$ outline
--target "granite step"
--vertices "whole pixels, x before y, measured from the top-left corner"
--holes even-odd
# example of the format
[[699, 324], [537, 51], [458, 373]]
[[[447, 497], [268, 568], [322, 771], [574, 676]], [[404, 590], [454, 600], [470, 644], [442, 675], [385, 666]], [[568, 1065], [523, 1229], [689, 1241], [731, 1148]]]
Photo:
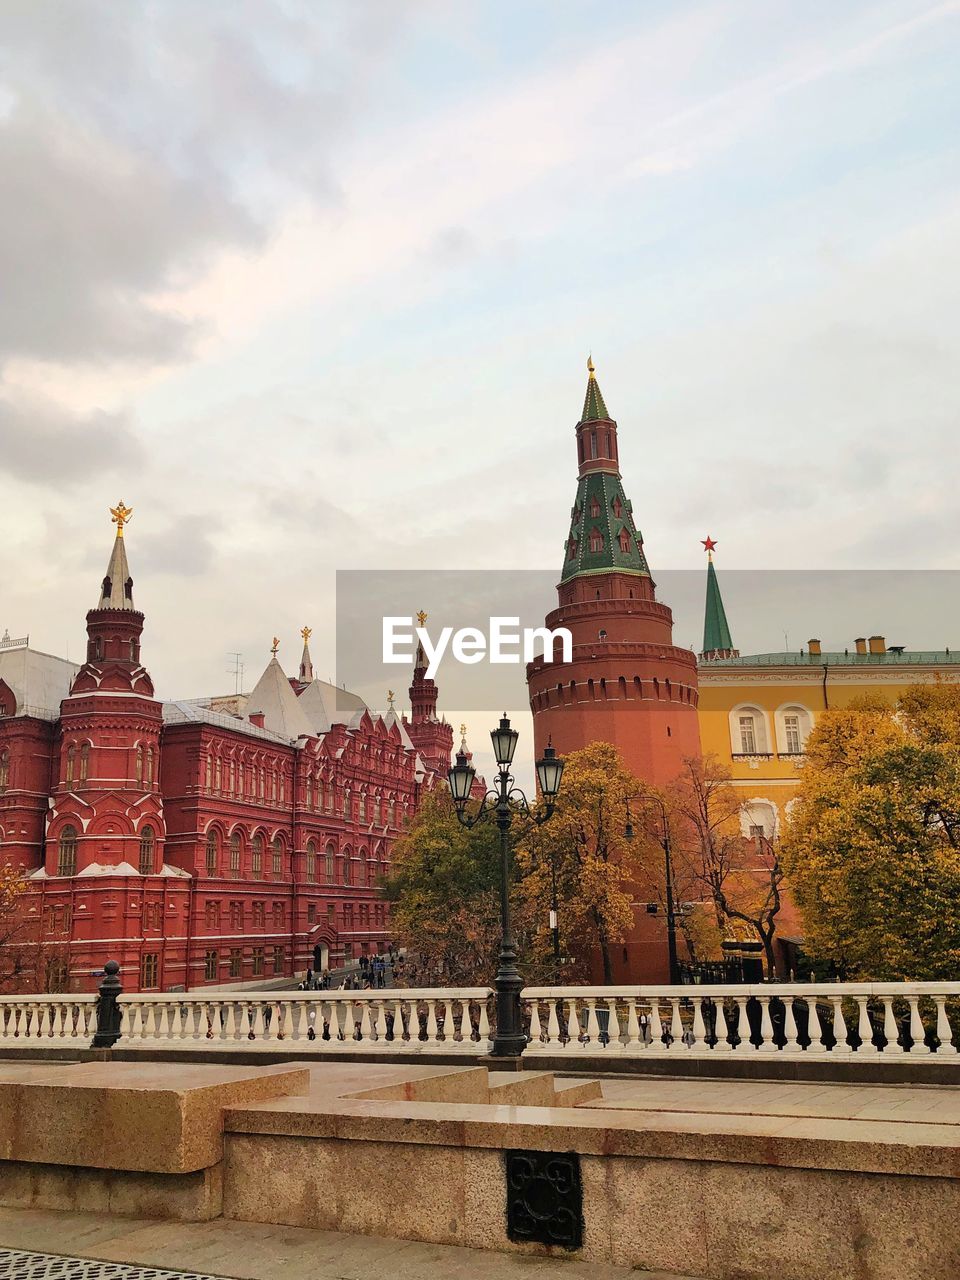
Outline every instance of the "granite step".
[[553, 1105], [564, 1107], [573, 1107], [600, 1100], [604, 1097], [600, 1080], [577, 1078], [561, 1078], [554, 1080], [555, 1100]]
[[551, 1107], [555, 1105], [554, 1077], [552, 1072], [530, 1072], [488, 1071], [488, 1102], [492, 1105]]

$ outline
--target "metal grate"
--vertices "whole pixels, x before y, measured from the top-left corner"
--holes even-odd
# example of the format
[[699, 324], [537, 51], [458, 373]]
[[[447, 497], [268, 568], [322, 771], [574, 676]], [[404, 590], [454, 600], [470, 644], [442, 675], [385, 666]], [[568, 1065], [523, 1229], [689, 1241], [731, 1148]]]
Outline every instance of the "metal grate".
[[0, 1280], [220, 1280], [217, 1276], [191, 1271], [177, 1271], [105, 1261], [6, 1249], [0, 1249]]

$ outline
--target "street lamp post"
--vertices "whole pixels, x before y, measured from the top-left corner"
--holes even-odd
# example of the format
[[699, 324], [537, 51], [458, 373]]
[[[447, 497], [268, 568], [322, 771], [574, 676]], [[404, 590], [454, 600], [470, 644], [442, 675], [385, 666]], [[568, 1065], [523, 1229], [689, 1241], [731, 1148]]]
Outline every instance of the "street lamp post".
[[[641, 797], [659, 806], [662, 822], [661, 846], [664, 852], [665, 872], [665, 897], [669, 977], [669, 985], [680, 985], [680, 979], [676, 937], [676, 917], [673, 888], [670, 830], [666, 807], [662, 799], [658, 796], [652, 794]], [[628, 800], [625, 833], [627, 839], [632, 839], [634, 835]]]
[[470, 816], [466, 810], [476, 772], [468, 760], [465, 750], [459, 752], [447, 778], [459, 822], [468, 829], [482, 821], [495, 821], [499, 832], [501, 859], [501, 919], [502, 933], [498, 970], [494, 980], [497, 1010], [497, 1026], [492, 1051], [496, 1056], [517, 1056], [526, 1048], [526, 1037], [522, 1024], [520, 997], [522, 980], [516, 965], [517, 951], [512, 926], [509, 895], [510, 883], [510, 860], [509, 833], [515, 811], [526, 814], [539, 826], [552, 815], [563, 771], [563, 763], [552, 746], [547, 746], [541, 759], [536, 762], [537, 779], [546, 805], [542, 810], [534, 811], [521, 790], [515, 786], [510, 770], [519, 735], [504, 713], [498, 728], [490, 732], [498, 771], [495, 787], [486, 793], [476, 814]]

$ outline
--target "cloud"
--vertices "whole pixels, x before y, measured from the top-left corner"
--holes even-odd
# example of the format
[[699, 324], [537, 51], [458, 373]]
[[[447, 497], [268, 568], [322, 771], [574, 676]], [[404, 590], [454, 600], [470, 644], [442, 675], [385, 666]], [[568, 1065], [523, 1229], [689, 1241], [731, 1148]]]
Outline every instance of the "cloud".
[[0, 397], [0, 470], [15, 478], [42, 485], [53, 483], [64, 485], [76, 484], [90, 476], [122, 471], [139, 464], [142, 458], [141, 446], [127, 414], [99, 411], [80, 413], [45, 399], [14, 392]]

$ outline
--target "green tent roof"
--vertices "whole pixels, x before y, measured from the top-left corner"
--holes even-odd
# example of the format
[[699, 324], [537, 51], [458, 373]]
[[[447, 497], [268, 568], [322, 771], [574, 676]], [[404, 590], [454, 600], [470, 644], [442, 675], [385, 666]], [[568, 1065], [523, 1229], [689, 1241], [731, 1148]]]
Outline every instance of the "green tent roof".
[[702, 652], [706, 654], [719, 651], [732, 651], [733, 645], [712, 557], [708, 562], [703, 642]]
[[592, 357], [588, 361], [588, 384], [586, 392], [581, 422], [598, 421], [609, 421], [610, 417], [604, 402], [595, 374]]

